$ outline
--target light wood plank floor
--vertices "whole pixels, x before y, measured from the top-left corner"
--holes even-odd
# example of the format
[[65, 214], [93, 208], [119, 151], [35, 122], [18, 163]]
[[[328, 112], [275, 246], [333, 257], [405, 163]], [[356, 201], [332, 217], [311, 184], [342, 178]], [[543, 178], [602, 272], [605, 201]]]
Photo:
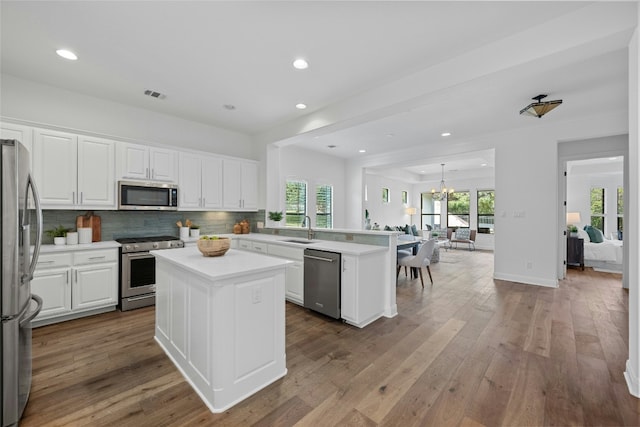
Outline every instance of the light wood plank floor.
[[152, 307], [124, 313], [116, 312], [34, 329], [34, 370], [32, 394], [21, 426], [273, 426], [307, 425], [312, 426], [413, 426], [640, 425], [640, 402], [628, 394], [623, 375], [627, 353], [627, 297], [618, 275], [572, 270], [557, 290], [492, 280], [493, 256], [490, 252], [458, 250], [442, 252], [442, 261], [432, 266], [434, 283], [422, 289], [418, 280], [407, 280], [401, 272], [397, 290], [399, 315], [392, 319], [381, 319], [362, 330], [328, 319], [291, 304], [286, 305], [287, 376], [224, 413], [212, 415], [153, 340], [154, 312]]

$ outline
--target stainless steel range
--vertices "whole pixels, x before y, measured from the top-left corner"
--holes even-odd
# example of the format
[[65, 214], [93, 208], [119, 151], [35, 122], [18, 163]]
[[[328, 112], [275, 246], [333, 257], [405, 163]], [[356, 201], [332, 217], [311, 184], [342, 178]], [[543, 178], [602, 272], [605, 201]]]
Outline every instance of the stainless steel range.
[[120, 238], [115, 240], [122, 245], [120, 249], [121, 254], [120, 273], [120, 310], [125, 311], [155, 304], [155, 284], [156, 280], [155, 271], [155, 257], [148, 252], [152, 250], [179, 248], [184, 247], [184, 242], [173, 236], [153, 236], [149, 237]]

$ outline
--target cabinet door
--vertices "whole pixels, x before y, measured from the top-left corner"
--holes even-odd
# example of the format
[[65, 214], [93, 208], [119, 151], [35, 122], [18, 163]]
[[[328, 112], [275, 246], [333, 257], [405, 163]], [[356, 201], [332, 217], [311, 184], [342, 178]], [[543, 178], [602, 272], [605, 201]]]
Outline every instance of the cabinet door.
[[303, 262], [295, 261], [293, 264], [287, 265], [286, 269], [285, 284], [285, 295], [287, 299], [298, 304], [303, 305], [304, 303], [304, 294], [303, 290], [304, 282], [304, 269]]
[[70, 274], [71, 272], [69, 268], [59, 268], [55, 269], [48, 269], [36, 271], [31, 282], [31, 289], [32, 293], [41, 297], [43, 301], [43, 306], [41, 311], [35, 319], [39, 320], [65, 314], [71, 312], [71, 290], [70, 292], [71, 281]]
[[357, 321], [357, 267], [357, 258], [353, 256], [342, 254], [342, 263], [341, 290], [341, 317], [346, 320]]
[[34, 151], [33, 155], [34, 171], [42, 204], [46, 207], [58, 207], [73, 206], [78, 199], [77, 188], [77, 135], [41, 129], [36, 129], [34, 133]]
[[33, 135], [32, 128], [25, 126], [17, 125], [6, 123], [0, 123], [0, 138], [5, 139], [13, 139], [17, 140], [24, 146], [32, 153], [32, 140]]
[[184, 153], [180, 153], [179, 160], [179, 188], [180, 200], [179, 205], [180, 209], [196, 209], [202, 207], [201, 176], [201, 165], [202, 161], [200, 156]]
[[89, 265], [73, 269], [74, 279], [72, 302], [72, 306], [73, 310], [113, 305], [117, 304], [117, 272], [118, 268], [116, 263]]
[[223, 162], [223, 204], [225, 208], [232, 209], [240, 209], [242, 206], [241, 181], [241, 161], [226, 159]]
[[206, 157], [202, 159], [202, 193], [203, 205], [205, 208], [212, 209], [222, 208], [223, 202], [222, 198], [223, 190], [223, 164], [222, 159], [213, 157]]
[[150, 175], [149, 166], [149, 151], [148, 147], [141, 145], [124, 143], [119, 145], [119, 152], [118, 156], [119, 168], [119, 177], [126, 179], [149, 179]]
[[103, 139], [80, 136], [78, 142], [78, 186], [79, 198], [75, 203], [84, 207], [111, 208], [116, 208], [115, 193], [115, 142]]
[[149, 152], [150, 160], [150, 177], [152, 180], [173, 182], [177, 181], [176, 166], [176, 151], [151, 147]]
[[241, 184], [242, 206], [245, 209], [257, 210], [257, 187], [258, 183], [257, 172], [257, 165], [254, 163], [246, 162], [242, 162], [241, 167]]

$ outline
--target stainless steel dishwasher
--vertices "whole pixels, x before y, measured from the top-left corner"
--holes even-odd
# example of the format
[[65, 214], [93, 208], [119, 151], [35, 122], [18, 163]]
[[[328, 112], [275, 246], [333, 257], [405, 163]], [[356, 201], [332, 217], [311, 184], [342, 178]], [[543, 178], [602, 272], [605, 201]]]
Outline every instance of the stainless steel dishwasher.
[[304, 305], [305, 307], [336, 319], [340, 319], [341, 265], [341, 254], [333, 252], [310, 249], [304, 249]]

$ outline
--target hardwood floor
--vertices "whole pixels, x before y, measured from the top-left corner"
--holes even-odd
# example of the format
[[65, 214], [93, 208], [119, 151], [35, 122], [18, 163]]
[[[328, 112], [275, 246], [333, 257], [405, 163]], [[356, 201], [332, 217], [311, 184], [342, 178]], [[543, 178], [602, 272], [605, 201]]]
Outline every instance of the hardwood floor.
[[286, 305], [287, 376], [223, 413], [212, 415], [153, 340], [154, 308], [111, 313], [39, 328], [33, 331], [33, 390], [21, 426], [258, 426], [352, 426], [413, 426], [640, 425], [640, 401], [629, 394], [623, 376], [628, 349], [627, 292], [622, 289], [619, 275], [572, 270], [557, 290], [493, 280], [493, 253], [459, 250], [443, 252], [440, 262], [431, 266], [434, 282], [422, 289], [418, 279], [407, 280], [401, 272], [397, 290], [399, 316], [380, 320], [362, 330], [334, 321], [291, 304]]

